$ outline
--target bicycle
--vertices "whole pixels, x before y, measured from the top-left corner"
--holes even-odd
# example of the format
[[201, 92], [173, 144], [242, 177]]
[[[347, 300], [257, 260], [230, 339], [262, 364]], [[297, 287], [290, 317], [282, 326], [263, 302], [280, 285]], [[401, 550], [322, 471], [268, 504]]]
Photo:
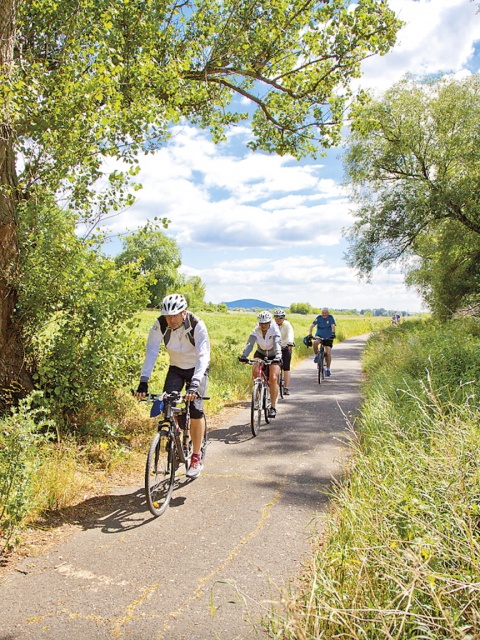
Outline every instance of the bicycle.
[[265, 423], [270, 424], [270, 412], [271, 406], [270, 387], [269, 380], [267, 376], [266, 366], [272, 364], [273, 360], [256, 358], [258, 359], [248, 360], [245, 362], [251, 365], [257, 364], [259, 368], [259, 372], [253, 383], [251, 403], [251, 428], [253, 436], [257, 436], [260, 429], [262, 412], [264, 413]]
[[319, 348], [317, 354], [317, 375], [318, 383], [321, 384], [325, 379], [325, 348], [322, 340], [321, 339]]
[[[144, 400], [152, 402], [151, 417], [160, 415], [157, 432], [153, 438], [150, 445], [145, 468], [145, 490], [147, 506], [154, 516], [161, 516], [167, 508], [173, 492], [176, 473], [181, 464], [185, 464], [185, 472], [189, 468], [192, 451], [192, 442], [190, 436], [190, 410], [189, 403], [184, 407], [177, 407], [179, 403], [184, 402], [185, 397], [176, 391], [171, 393], [148, 394]], [[204, 463], [208, 442], [206, 426], [201, 449], [202, 464]]]

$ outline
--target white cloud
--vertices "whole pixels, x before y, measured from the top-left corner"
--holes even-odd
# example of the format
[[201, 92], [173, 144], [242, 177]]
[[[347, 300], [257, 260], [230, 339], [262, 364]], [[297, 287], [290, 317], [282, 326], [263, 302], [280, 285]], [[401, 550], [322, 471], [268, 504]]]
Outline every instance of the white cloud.
[[480, 40], [480, 17], [477, 13], [477, 3], [461, 0], [390, 0], [389, 6], [406, 25], [397, 34], [397, 44], [386, 56], [367, 59], [363, 65], [364, 76], [358, 82], [359, 86], [384, 90], [409, 72], [420, 75], [429, 74], [461, 72], [474, 50], [474, 42]]

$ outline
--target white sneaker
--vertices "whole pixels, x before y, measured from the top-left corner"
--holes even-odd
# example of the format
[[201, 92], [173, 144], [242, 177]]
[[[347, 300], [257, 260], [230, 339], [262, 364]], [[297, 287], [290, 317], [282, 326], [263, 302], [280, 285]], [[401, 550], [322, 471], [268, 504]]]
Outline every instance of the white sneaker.
[[189, 468], [186, 473], [187, 477], [193, 478], [197, 478], [200, 474], [203, 469], [203, 466], [202, 461], [200, 457], [194, 457], [192, 456], [191, 462]]

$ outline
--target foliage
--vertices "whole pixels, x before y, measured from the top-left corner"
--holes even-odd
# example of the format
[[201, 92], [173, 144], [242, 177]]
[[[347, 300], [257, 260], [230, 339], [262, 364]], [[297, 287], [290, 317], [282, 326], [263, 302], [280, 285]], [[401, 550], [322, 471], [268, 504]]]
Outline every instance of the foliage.
[[[59, 434], [74, 430], [81, 434], [96, 432], [100, 433], [107, 427], [103, 418], [111, 405], [110, 413], [115, 411], [112, 405], [115, 390], [131, 377], [133, 356], [137, 349], [134, 321], [127, 321], [146, 301], [145, 285], [133, 276], [131, 267], [116, 268], [113, 260], [85, 247], [78, 241], [72, 243], [69, 261], [57, 275], [58, 288], [53, 288], [49, 300], [50, 311], [56, 304], [56, 311], [50, 315], [48, 324], [26, 325], [30, 333], [29, 353], [35, 364], [34, 380], [37, 388], [43, 391], [42, 404], [56, 421]], [[25, 284], [27, 292], [31, 286], [35, 296], [35, 281], [42, 289], [48, 285], [39, 278]]]
[[417, 242], [419, 257], [414, 266], [410, 267], [406, 280], [408, 284], [416, 288], [436, 317], [443, 320], [451, 316], [461, 308], [474, 306], [480, 302], [480, 236], [454, 221], [447, 220], [439, 224], [438, 230], [434, 233], [422, 236]]
[[199, 276], [182, 277], [182, 283], [177, 291], [184, 295], [188, 303], [189, 308], [193, 310], [200, 310], [204, 307], [205, 303], [206, 286]]
[[31, 501], [34, 491], [34, 480], [38, 459], [37, 451], [39, 444], [47, 439], [45, 434], [54, 424], [44, 419], [43, 411], [32, 409], [33, 396], [20, 402], [19, 406], [11, 410], [10, 414], [0, 420], [0, 555], [9, 550], [15, 542], [15, 536], [24, 517], [31, 509]]
[[[135, 270], [140, 276], [145, 278], [150, 295], [149, 307], [158, 307], [162, 300], [169, 291], [176, 289], [181, 279], [178, 273], [178, 268], [181, 264], [181, 255], [180, 250], [176, 242], [154, 227], [150, 221], [144, 227], [129, 235], [123, 239], [123, 248], [114, 260], [117, 266], [133, 265]], [[165, 219], [164, 225], [168, 224]]]
[[286, 603], [287, 613], [280, 612], [271, 618], [272, 636], [282, 640], [349, 637], [424, 638], [458, 640], [479, 637], [480, 556], [478, 487], [480, 480], [478, 415], [480, 367], [478, 326], [458, 321], [437, 325], [432, 322], [409, 321], [400, 328], [389, 328], [373, 337], [368, 343], [364, 358], [368, 379], [350, 474], [333, 489], [332, 513], [328, 516], [324, 536], [318, 542], [312, 574], [305, 577], [305, 589]]
[[[421, 263], [420, 272], [412, 280], [425, 299], [433, 303], [437, 310], [450, 297], [448, 307], [455, 311], [468, 294], [478, 293], [478, 275], [474, 267], [480, 248], [480, 152], [476, 141], [478, 120], [480, 116], [480, 77], [474, 75], [460, 80], [444, 79], [422, 82], [409, 77], [389, 89], [381, 99], [367, 98], [352, 110], [352, 130], [345, 159], [346, 175], [352, 186], [353, 198], [359, 206], [354, 226], [346, 232], [350, 241], [349, 262], [362, 274], [369, 276], [377, 265], [416, 255], [420, 256]], [[441, 281], [442, 264], [445, 272], [451, 266], [463, 273], [462, 295], [457, 294], [455, 287], [460, 278], [450, 284], [443, 282], [443, 291], [435, 292]], [[463, 244], [464, 234], [469, 242]]]
[[292, 303], [289, 308], [290, 313], [297, 314], [305, 315], [315, 313], [313, 308], [310, 303], [297, 302], [299, 303]]

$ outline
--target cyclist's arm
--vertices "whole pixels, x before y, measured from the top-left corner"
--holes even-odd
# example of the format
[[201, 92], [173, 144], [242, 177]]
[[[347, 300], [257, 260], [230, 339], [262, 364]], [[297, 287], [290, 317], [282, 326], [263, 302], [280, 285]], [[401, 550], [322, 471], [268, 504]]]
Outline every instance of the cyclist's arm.
[[158, 320], [156, 320], [151, 329], [148, 336], [146, 346], [146, 356], [141, 370], [140, 379], [141, 382], [148, 382], [154, 367], [163, 339], [163, 335]]
[[332, 322], [331, 326], [332, 336], [334, 337], [336, 333], [336, 327], [335, 322], [332, 316]]
[[195, 328], [195, 346], [198, 356], [191, 382], [194, 385], [198, 386], [203, 378], [208, 368], [210, 361], [210, 346], [208, 333], [206, 327], [203, 322], [199, 322]]
[[287, 338], [286, 343], [287, 341], [287, 346], [289, 346], [293, 345], [294, 341], [294, 333], [292, 325], [289, 323], [288, 322], [287, 329]]
[[241, 357], [244, 358], [248, 358], [249, 355], [253, 349], [256, 343], [256, 335], [253, 331], [249, 336], [248, 340]]
[[314, 322], [313, 322], [310, 327], [309, 332], [310, 335], [313, 335], [313, 331], [315, 327], [316, 323]]
[[275, 333], [274, 340], [274, 344], [275, 354], [274, 359], [280, 361], [281, 361], [282, 356], [281, 345], [281, 337], [279, 332]]

